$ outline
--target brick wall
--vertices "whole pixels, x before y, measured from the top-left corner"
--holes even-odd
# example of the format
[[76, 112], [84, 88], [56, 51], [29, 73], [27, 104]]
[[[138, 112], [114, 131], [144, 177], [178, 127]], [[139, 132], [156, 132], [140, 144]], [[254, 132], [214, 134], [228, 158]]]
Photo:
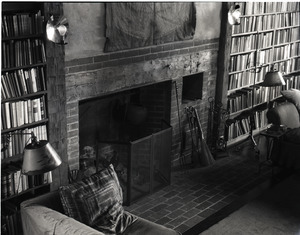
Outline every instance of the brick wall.
[[[178, 89], [181, 118], [182, 122], [186, 124], [184, 108], [190, 105], [197, 107], [205, 135], [206, 131], [208, 112], [208, 97], [214, 97], [215, 85], [217, 70], [218, 39], [212, 40], [193, 40], [143, 48], [103, 54], [98, 56], [77, 59], [65, 62], [66, 86], [67, 134], [67, 149], [68, 161], [71, 169], [79, 167], [79, 119], [79, 101], [96, 97], [99, 97], [135, 87], [147, 85], [165, 81], [177, 81]], [[182, 77], [188, 75], [203, 72], [203, 99], [182, 103], [181, 97], [182, 83]], [[172, 166], [178, 165], [178, 159], [180, 147], [179, 140], [180, 140], [175, 87], [172, 85], [172, 96], [170, 111], [170, 122], [173, 128]]]

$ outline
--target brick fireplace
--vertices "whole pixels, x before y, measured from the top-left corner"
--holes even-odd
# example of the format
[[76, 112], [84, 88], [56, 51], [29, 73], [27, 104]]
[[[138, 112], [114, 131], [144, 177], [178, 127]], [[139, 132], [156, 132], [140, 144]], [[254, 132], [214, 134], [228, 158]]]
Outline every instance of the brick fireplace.
[[[176, 80], [178, 86], [179, 106], [182, 125], [187, 137], [187, 141], [185, 152], [189, 152], [188, 128], [185, 116], [184, 108], [191, 105], [197, 108], [201, 120], [205, 136], [206, 134], [208, 113], [208, 98], [215, 96], [215, 84], [217, 73], [218, 39], [213, 40], [193, 40], [168, 44], [112, 53], [107, 53], [96, 56], [66, 61], [66, 88], [67, 110], [67, 147], [68, 163], [71, 169], [79, 168], [79, 158], [80, 154], [79, 133], [80, 104], [88, 101], [110, 96], [114, 94], [131, 91], [152, 85], [159, 84], [168, 84], [170, 96], [169, 107], [163, 109], [163, 115], [166, 120], [173, 127], [172, 136], [171, 167], [179, 165], [180, 139], [176, 96], [174, 82]], [[182, 99], [182, 87], [185, 84], [186, 76], [192, 75], [193, 79], [197, 74], [200, 74], [202, 88], [201, 97], [195, 97], [191, 99]]]

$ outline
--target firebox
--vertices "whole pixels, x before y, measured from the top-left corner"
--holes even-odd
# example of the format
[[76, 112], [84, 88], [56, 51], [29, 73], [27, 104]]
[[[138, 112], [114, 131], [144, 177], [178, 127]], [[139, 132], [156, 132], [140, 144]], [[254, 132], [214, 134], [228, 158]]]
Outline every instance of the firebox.
[[172, 81], [168, 81], [140, 87], [137, 87], [94, 99], [81, 101], [79, 104], [79, 129], [80, 161], [86, 161], [86, 154], [81, 153], [89, 146], [95, 150], [95, 157], [94, 161], [96, 169], [102, 164], [113, 163], [123, 190], [124, 198], [124, 203], [128, 205], [132, 202], [147, 194], [152, 193], [170, 183], [171, 162], [172, 130], [170, 124], [171, 94]]
[[169, 126], [164, 126], [162, 130], [147, 136], [142, 137], [136, 140], [128, 142], [116, 142], [103, 141], [99, 142], [98, 149], [101, 153], [100, 162], [103, 158], [107, 161], [112, 162], [117, 173], [123, 192], [124, 204], [128, 206], [132, 202], [148, 194], [150, 194], [170, 184], [170, 177], [171, 167], [170, 160], [172, 132], [172, 128]]

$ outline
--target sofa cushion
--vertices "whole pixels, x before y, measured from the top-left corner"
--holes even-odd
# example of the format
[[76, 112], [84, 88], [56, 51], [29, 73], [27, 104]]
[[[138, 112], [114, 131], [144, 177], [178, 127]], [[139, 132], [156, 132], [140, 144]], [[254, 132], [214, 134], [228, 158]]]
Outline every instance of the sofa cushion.
[[288, 142], [296, 144], [300, 144], [300, 128], [294, 128], [296, 129], [289, 130], [284, 136], [284, 140]]
[[60, 187], [60, 195], [63, 207], [67, 215], [96, 229], [107, 234], [115, 234], [121, 233], [131, 224], [136, 220], [135, 216], [124, 211], [122, 204], [123, 202], [122, 191], [116, 174], [112, 165], [109, 165], [108, 167], [91, 176], [69, 185]]
[[281, 91], [281, 93], [286, 100], [294, 104], [296, 107], [299, 113], [300, 116], [300, 90], [296, 89], [291, 88], [293, 89]]

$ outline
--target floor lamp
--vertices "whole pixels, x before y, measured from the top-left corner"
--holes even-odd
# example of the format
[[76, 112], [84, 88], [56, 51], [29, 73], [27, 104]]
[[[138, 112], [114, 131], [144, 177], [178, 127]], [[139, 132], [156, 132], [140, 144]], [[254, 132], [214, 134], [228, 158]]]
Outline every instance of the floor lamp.
[[23, 152], [23, 160], [21, 173], [25, 175], [35, 175], [45, 173], [53, 170], [59, 166], [62, 162], [60, 157], [48, 141], [42, 140], [38, 141], [37, 138], [33, 132], [29, 133], [9, 133], [5, 141], [4, 148], [1, 149], [1, 152], [6, 150], [8, 148], [9, 142], [11, 135], [31, 135], [30, 139], [31, 143], [26, 145]]
[[[277, 70], [274, 69], [274, 65], [273, 64], [270, 71], [266, 73], [263, 83], [262, 82], [261, 86], [266, 87], [272, 87], [286, 85], [286, 84], [281, 73]], [[271, 99], [271, 90], [269, 90], [268, 107], [269, 110], [271, 107], [270, 103]]]
[[[249, 72], [253, 72], [254, 74], [252, 90], [252, 95], [251, 99], [252, 101], [251, 108], [249, 112], [250, 121], [249, 126], [250, 124], [250, 130], [249, 135], [247, 139], [250, 139], [254, 146], [254, 149], [257, 145], [257, 144], [253, 136], [253, 130], [255, 126], [254, 113], [253, 114], [254, 108], [255, 93], [255, 89], [257, 74], [261, 72], [262, 67], [260, 65], [259, 69], [257, 63], [258, 58], [258, 54], [259, 50], [258, 51], [259, 41], [259, 33], [257, 30], [256, 35], [257, 35], [255, 45], [254, 62], [254, 69], [250, 69]], [[249, 64], [251, 63], [247, 63], [247, 67]], [[248, 58], [249, 60], [249, 57]]]

